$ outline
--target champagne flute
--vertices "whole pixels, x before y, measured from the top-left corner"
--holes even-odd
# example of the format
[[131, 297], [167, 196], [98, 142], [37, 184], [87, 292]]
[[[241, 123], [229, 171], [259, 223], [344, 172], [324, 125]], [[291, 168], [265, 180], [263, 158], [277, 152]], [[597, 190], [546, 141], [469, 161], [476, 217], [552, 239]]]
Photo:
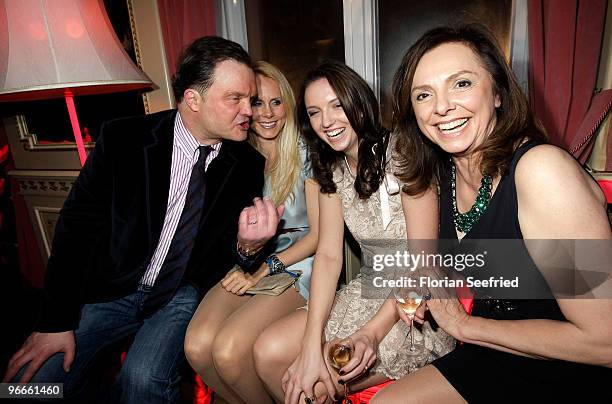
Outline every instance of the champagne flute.
[[[351, 360], [354, 351], [353, 346], [352, 340], [346, 338], [335, 343], [329, 347], [328, 356], [329, 362], [331, 366], [337, 373]], [[344, 387], [344, 398], [341, 403], [348, 404], [353, 404], [349, 398], [348, 400], [348, 382], [345, 382]]]
[[424, 297], [427, 293], [426, 288], [414, 287], [406, 287], [402, 288], [398, 288], [394, 289], [395, 299], [402, 310], [407, 316], [410, 321], [409, 327], [410, 339], [410, 346], [409, 351], [416, 354], [421, 351], [423, 347], [421, 346], [417, 349], [414, 343], [414, 316]]

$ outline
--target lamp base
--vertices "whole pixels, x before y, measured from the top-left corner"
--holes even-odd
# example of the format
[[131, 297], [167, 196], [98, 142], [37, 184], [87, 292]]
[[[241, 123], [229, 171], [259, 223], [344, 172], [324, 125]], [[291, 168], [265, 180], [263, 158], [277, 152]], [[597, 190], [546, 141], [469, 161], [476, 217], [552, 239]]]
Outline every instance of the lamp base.
[[74, 136], [76, 143], [80, 161], [82, 167], [84, 165], [87, 158], [87, 154], [86, 153], [76, 110], [74, 103], [73, 94], [69, 88], [64, 91], [64, 96], [69, 114]]

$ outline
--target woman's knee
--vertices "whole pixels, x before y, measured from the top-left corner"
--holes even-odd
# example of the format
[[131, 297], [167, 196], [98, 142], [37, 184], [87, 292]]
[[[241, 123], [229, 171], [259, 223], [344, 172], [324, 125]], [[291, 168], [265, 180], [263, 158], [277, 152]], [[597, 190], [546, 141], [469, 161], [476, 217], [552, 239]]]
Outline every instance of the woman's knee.
[[184, 345], [185, 356], [192, 367], [199, 372], [204, 368], [212, 364], [212, 347], [215, 336], [215, 334], [212, 330], [205, 326], [199, 326], [201, 327], [188, 328], [185, 336]]
[[282, 337], [276, 333], [266, 330], [257, 338], [253, 346], [253, 357], [255, 364], [256, 371], [261, 376], [265, 376], [261, 373], [271, 368], [275, 368], [283, 364], [287, 361], [288, 357], [286, 348], [282, 342]]
[[240, 376], [242, 368], [248, 364], [251, 360], [252, 350], [252, 343], [246, 335], [238, 332], [233, 332], [222, 329], [213, 340], [212, 347], [212, 358], [214, 365], [221, 377], [228, 383], [236, 382]]

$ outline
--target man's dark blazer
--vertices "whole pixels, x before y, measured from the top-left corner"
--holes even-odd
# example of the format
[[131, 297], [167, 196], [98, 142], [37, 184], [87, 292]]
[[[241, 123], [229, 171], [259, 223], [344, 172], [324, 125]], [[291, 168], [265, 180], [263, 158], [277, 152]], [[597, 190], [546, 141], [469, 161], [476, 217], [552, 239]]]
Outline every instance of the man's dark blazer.
[[[73, 187], [63, 207], [56, 225], [52, 249], [46, 270], [44, 299], [41, 316], [36, 328], [42, 332], [56, 332], [76, 329], [78, 324], [81, 306], [86, 303], [109, 301], [135, 292], [159, 241], [165, 216], [169, 192], [174, 123], [177, 110], [172, 110], [145, 116], [121, 119], [104, 124], [95, 146]], [[252, 204], [252, 199], [262, 194], [264, 158], [247, 143], [224, 140], [219, 154], [208, 167], [205, 204], [199, 229], [185, 275], [204, 292], [218, 282], [236, 261], [235, 249], [238, 217], [243, 208]]]

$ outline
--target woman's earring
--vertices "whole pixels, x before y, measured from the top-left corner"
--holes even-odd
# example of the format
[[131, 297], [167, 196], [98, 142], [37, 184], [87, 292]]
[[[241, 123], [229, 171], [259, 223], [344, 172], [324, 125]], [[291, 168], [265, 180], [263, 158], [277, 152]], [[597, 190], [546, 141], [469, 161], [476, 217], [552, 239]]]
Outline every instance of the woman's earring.
[[372, 149], [371, 147], [372, 154], [376, 155], [376, 150], [378, 143], [374, 143], [376, 144], [373, 144]]

